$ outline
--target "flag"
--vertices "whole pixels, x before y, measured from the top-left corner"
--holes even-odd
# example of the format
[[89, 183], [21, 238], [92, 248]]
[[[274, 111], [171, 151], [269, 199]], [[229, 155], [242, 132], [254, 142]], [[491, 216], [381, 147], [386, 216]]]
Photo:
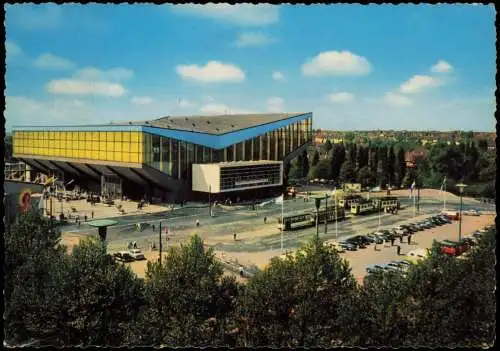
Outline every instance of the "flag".
[[284, 198], [282, 194], [281, 196], [280, 196], [276, 198], [275, 199], [275, 203], [278, 204], [283, 204], [283, 203]]

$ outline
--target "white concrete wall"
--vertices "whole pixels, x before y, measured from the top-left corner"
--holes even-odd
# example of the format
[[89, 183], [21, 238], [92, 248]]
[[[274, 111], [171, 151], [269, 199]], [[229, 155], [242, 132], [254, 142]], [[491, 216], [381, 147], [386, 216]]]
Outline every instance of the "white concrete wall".
[[213, 193], [220, 193], [220, 166], [217, 164], [192, 164], [192, 190], [195, 191], [204, 192], [208, 193], [210, 191]]

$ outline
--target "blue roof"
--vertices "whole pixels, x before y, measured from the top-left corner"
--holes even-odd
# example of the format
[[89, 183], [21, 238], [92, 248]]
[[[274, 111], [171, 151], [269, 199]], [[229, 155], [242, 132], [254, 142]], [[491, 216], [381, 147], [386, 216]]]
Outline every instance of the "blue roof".
[[[14, 127], [13, 131], [21, 130], [40, 131], [128, 131], [133, 131], [144, 132], [184, 141], [216, 149], [221, 149], [240, 142], [262, 135], [266, 133], [312, 117], [312, 113], [293, 114], [240, 115], [231, 120], [236, 125], [228, 125], [227, 120], [230, 116], [199, 117], [171, 118], [160, 118], [159, 123], [151, 122], [136, 122], [136, 124], [84, 125], [86, 126], [52, 126]], [[186, 128], [186, 123], [201, 124], [200, 120], [207, 121], [210, 117], [213, 121], [211, 129], [207, 129], [207, 124], [203, 124], [204, 130], [198, 127], [191, 130], [181, 130]], [[167, 127], [163, 127], [167, 119], [174, 122]], [[221, 132], [216, 134], [212, 133], [214, 128]], [[262, 124], [255, 124], [255, 120], [265, 122]], [[179, 120], [183, 121], [185, 125], [180, 126]], [[226, 118], [225, 123], [221, 124], [222, 118]], [[220, 125], [220, 129], [213, 126]]]

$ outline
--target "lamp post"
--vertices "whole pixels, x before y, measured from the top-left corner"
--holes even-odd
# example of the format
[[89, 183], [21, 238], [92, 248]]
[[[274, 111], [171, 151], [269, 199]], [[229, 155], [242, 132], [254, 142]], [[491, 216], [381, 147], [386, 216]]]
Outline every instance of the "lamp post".
[[459, 242], [461, 239], [461, 232], [462, 216], [463, 198], [463, 194], [464, 188], [468, 185], [461, 183], [456, 185], [458, 187], [460, 194], [460, 203], [459, 222]]
[[320, 196], [315, 198], [316, 216], [316, 237], [318, 240], [319, 236], [319, 211], [321, 200]]
[[328, 201], [329, 195], [327, 194], [325, 194], [325, 235], [327, 234], [327, 230], [328, 214]]
[[335, 195], [334, 201], [335, 209], [334, 207], [335, 215], [335, 239], [337, 242], [338, 238], [338, 225], [337, 202], [337, 197], [336, 188], [334, 188], [334, 197]]
[[209, 185], [209, 195], [208, 193], [209, 197], [208, 195], [209, 205], [209, 214], [210, 218], [212, 216], [211, 201], [211, 185]]

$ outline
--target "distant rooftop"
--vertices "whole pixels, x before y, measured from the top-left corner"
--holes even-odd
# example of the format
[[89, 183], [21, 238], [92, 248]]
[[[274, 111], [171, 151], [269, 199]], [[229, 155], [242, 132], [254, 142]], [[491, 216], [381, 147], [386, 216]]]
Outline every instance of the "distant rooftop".
[[203, 116], [179, 116], [173, 117], [169, 116], [147, 121], [115, 122], [110, 124], [117, 125], [138, 125], [169, 129], [198, 132], [201, 133], [219, 135], [274, 122], [305, 114], [306, 113], [274, 113], [272, 114], [251, 114], [229, 115]]

